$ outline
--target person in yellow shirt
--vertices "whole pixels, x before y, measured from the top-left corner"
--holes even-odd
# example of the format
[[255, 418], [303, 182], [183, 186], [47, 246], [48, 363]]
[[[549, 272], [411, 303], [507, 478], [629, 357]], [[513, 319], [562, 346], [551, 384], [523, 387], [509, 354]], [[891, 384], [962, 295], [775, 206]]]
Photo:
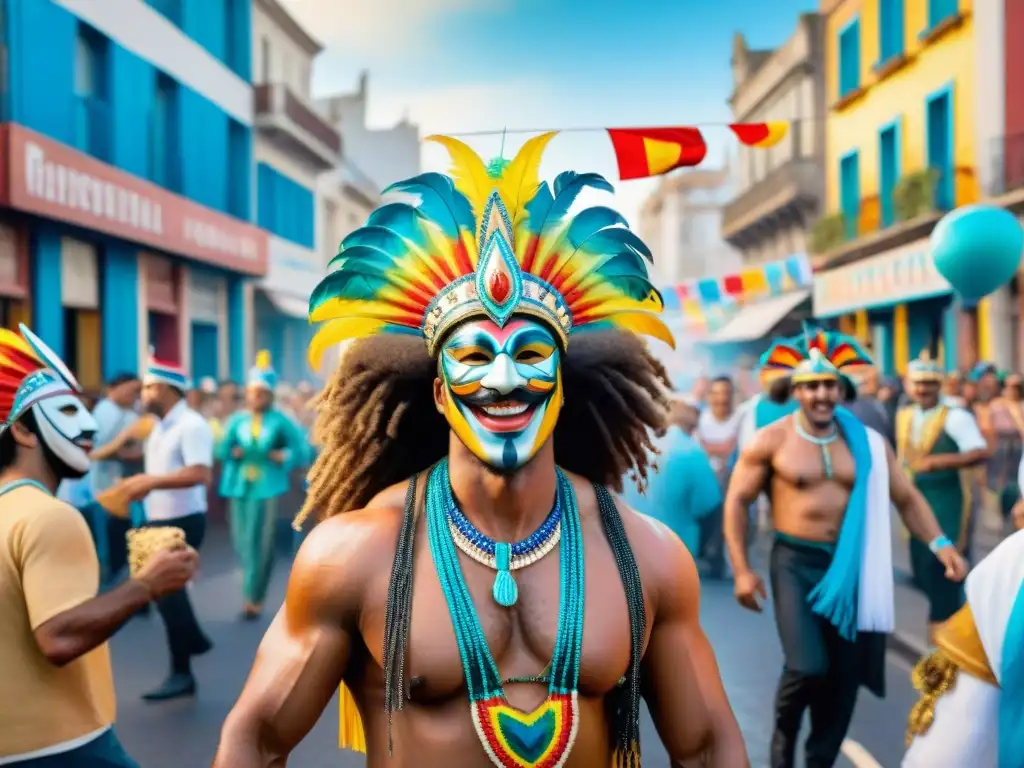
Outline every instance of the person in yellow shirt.
[[134, 578], [98, 597], [100, 568], [88, 527], [78, 511], [53, 496], [60, 480], [82, 478], [90, 467], [88, 453], [98, 425], [80, 400], [81, 388], [63, 362], [24, 325], [20, 334], [0, 328], [0, 617], [0, 657], [3, 661], [0, 689], [0, 765], [24, 768], [138, 768], [114, 735], [115, 695], [107, 641], [130, 616], [152, 600], [181, 589], [194, 574], [198, 556], [188, 548], [155, 553]]

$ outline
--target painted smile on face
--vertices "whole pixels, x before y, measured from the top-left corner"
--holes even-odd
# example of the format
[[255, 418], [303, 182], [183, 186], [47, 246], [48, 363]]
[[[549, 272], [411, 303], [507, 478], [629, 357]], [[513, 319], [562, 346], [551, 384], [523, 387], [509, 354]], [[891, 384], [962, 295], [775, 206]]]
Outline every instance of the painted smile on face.
[[529, 319], [514, 318], [502, 328], [489, 320], [474, 320], [461, 325], [444, 344], [439, 359], [440, 373], [450, 395], [445, 400], [445, 415], [451, 427], [467, 447], [481, 460], [498, 470], [509, 471], [520, 468], [534, 456], [552, 433], [562, 404], [559, 346], [555, 336], [544, 325]]

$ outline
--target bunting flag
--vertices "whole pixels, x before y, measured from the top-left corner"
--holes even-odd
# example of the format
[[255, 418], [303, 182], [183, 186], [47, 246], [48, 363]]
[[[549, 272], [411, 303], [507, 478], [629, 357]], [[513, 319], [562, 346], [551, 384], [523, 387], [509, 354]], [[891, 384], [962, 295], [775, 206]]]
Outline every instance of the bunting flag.
[[752, 123], [730, 124], [729, 127], [742, 144], [750, 147], [761, 148], [769, 148], [779, 143], [786, 135], [788, 131], [788, 123], [783, 121], [774, 121], [765, 123]]
[[607, 129], [615, 152], [621, 180], [639, 179], [664, 174], [674, 169], [699, 165], [706, 155], [707, 146], [699, 129], [691, 127], [671, 127], [667, 128], [637, 128]]

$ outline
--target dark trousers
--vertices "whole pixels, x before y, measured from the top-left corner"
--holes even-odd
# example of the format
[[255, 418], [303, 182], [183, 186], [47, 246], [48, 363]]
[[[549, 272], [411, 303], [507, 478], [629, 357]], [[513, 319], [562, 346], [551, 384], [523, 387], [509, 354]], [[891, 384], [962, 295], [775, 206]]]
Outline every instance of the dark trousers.
[[793, 768], [798, 738], [804, 712], [810, 709], [811, 731], [805, 746], [806, 768], [831, 768], [837, 760], [854, 712], [858, 691], [863, 679], [863, 655], [857, 643], [844, 640], [830, 623], [814, 613], [807, 597], [827, 571], [832, 553], [820, 548], [776, 540], [771, 555], [771, 588], [777, 626], [784, 654], [784, 666], [775, 701], [775, 726], [771, 747], [771, 768]]
[[[171, 673], [191, 673], [190, 660], [192, 656], [205, 652], [210, 646], [210, 642], [199, 626], [189, 598], [187, 589], [182, 589], [157, 601], [157, 607], [164, 622], [171, 659]], [[196, 550], [200, 548], [206, 529], [206, 513], [199, 513], [167, 521], [154, 521], [144, 524], [149, 527], [171, 526], [181, 528], [184, 532], [187, 543]]]
[[114, 733], [112, 728], [100, 736], [86, 744], [66, 752], [44, 757], [15, 762], [10, 764], [14, 768], [139, 768], [139, 764], [127, 754]]

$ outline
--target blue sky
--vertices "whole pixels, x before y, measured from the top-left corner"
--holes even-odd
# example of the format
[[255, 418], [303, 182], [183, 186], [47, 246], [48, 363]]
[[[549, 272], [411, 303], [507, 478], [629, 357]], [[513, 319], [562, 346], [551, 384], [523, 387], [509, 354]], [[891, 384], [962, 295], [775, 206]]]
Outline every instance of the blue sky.
[[[407, 113], [426, 133], [589, 126], [720, 124], [731, 119], [726, 99], [732, 88], [730, 60], [733, 33], [741, 30], [752, 47], [775, 47], [792, 34], [798, 13], [817, 9], [817, 0], [441, 0], [286, 0], [285, 4], [326, 47], [314, 70], [315, 94], [352, 90], [361, 69], [370, 70], [370, 122], [385, 126]], [[606, 134], [565, 134], [554, 139], [542, 169], [547, 176], [568, 168], [600, 171], [616, 181], [614, 158]], [[652, 183], [642, 181], [619, 184], [616, 204], [631, 218]], [[706, 164], [720, 164], [734, 143], [724, 128], [705, 129], [710, 151]], [[465, 139], [484, 156], [496, 155], [501, 145], [500, 136]], [[432, 147], [424, 150], [424, 166], [439, 171], [447, 167], [444, 153]], [[515, 150], [529, 135], [514, 135], [507, 138], [506, 155]]]

